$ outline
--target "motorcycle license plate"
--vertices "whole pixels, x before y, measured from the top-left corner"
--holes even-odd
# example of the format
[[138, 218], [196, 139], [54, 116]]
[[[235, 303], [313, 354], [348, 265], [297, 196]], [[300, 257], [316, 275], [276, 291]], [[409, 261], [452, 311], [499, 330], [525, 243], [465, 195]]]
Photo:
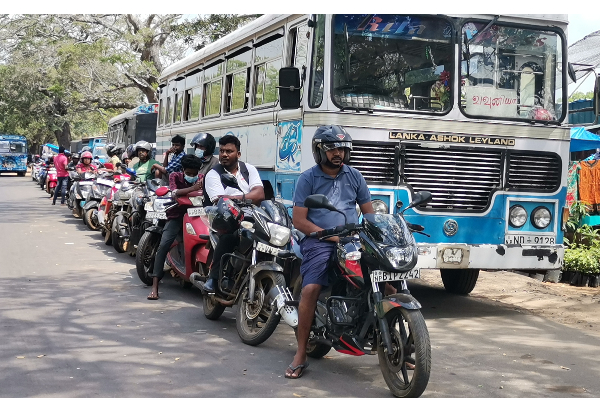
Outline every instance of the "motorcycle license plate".
[[371, 272], [371, 280], [376, 283], [380, 282], [393, 281], [405, 280], [410, 279], [420, 279], [420, 269], [414, 267], [412, 270], [404, 272], [389, 272], [378, 270]]
[[206, 215], [205, 211], [203, 207], [197, 207], [195, 208], [189, 208], [187, 211], [188, 216], [193, 217], [202, 216]]
[[167, 219], [166, 212], [147, 212], [146, 214], [146, 218], [149, 219]]
[[110, 186], [112, 187], [114, 184], [114, 182], [110, 180], [106, 179], [98, 179], [95, 181], [99, 184]]
[[259, 242], [256, 246], [256, 250], [262, 252], [276, 256], [280, 253], [280, 249], [270, 246], [267, 245]]

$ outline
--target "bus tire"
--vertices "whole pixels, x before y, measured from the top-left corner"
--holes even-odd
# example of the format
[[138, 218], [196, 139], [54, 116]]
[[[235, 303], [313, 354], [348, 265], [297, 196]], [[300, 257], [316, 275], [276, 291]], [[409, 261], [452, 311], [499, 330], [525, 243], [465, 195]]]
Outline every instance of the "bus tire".
[[480, 269], [440, 269], [441, 276], [445, 289], [450, 293], [465, 295], [470, 293], [475, 287], [479, 274]]

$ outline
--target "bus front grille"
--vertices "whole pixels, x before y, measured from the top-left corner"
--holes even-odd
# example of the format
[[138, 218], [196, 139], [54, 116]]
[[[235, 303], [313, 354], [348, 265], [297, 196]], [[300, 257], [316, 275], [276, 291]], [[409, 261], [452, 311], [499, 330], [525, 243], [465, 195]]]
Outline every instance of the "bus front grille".
[[512, 191], [522, 190], [527, 191], [552, 192], [559, 188], [561, 177], [561, 158], [557, 154], [544, 152], [509, 151], [507, 188]]
[[396, 143], [384, 142], [353, 141], [353, 148], [349, 165], [358, 169], [369, 184], [383, 184], [387, 185], [397, 183], [398, 169], [396, 161], [398, 152]]
[[426, 190], [432, 192], [432, 201], [421, 208], [432, 210], [481, 211], [487, 208], [493, 191], [501, 188], [502, 176], [502, 151], [493, 149], [455, 148], [450, 149], [430, 148], [406, 145], [403, 156], [403, 182], [411, 186], [414, 191]]

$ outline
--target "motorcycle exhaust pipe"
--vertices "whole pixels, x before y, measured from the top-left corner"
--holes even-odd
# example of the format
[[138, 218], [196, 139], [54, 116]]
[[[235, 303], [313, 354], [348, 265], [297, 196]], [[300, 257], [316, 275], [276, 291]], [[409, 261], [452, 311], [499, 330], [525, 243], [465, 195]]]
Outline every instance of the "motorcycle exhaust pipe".
[[279, 286], [275, 286], [270, 290], [268, 294], [272, 300], [271, 304], [276, 307], [278, 313], [289, 326], [293, 328], [297, 327], [298, 323], [298, 312], [297, 307], [293, 306], [286, 305], [286, 301], [293, 301], [293, 298], [289, 289], [289, 288]]

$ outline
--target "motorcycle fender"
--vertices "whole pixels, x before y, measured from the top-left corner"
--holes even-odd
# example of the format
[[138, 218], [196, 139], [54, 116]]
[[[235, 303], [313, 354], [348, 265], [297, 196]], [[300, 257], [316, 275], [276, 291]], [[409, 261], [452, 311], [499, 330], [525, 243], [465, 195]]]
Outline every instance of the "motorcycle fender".
[[249, 292], [249, 300], [250, 302], [254, 301], [255, 283], [254, 277], [260, 272], [265, 270], [269, 270], [274, 271], [283, 272], [283, 267], [276, 263], [272, 261], [262, 261], [250, 267], [250, 276], [248, 294]]
[[146, 232], [151, 232], [155, 233], [162, 234], [163, 228], [163, 227], [156, 225], [152, 225], [145, 229]]
[[84, 205], [83, 210], [86, 211], [87, 211], [92, 208], [98, 208], [98, 202], [96, 201], [89, 201]]
[[375, 309], [376, 313], [379, 318], [383, 318], [389, 311], [395, 308], [402, 307], [408, 309], [421, 309], [421, 305], [414, 297], [408, 294], [398, 293], [397, 294], [391, 295], [384, 298], [379, 302], [375, 305]]
[[115, 216], [121, 215], [122, 216], [127, 220], [129, 215], [128, 214], [126, 211], [118, 211], [119, 212], [115, 213]]

